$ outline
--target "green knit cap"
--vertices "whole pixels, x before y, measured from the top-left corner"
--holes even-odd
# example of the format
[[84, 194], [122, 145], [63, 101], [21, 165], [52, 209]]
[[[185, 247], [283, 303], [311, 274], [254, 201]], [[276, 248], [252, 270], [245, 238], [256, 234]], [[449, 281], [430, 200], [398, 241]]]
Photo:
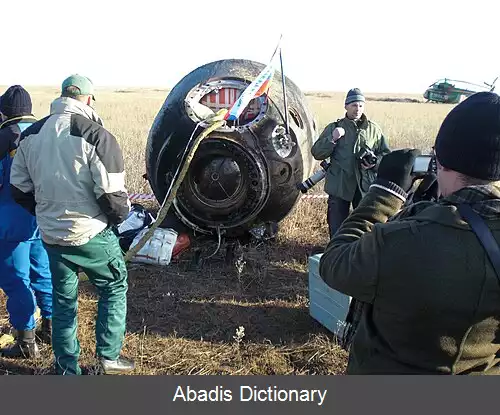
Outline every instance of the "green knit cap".
[[365, 98], [363, 94], [359, 88], [354, 88], [350, 90], [349, 90], [346, 97], [345, 104], [346, 105], [350, 104], [351, 103], [361, 101], [361, 102], [365, 102]]

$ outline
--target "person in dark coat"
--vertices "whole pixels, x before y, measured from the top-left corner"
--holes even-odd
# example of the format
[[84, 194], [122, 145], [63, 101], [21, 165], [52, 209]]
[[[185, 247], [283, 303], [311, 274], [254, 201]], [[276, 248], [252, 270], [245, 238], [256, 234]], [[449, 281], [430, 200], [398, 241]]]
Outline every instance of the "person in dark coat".
[[500, 374], [500, 279], [477, 235], [470, 226], [472, 222], [465, 213], [471, 209], [477, 220], [484, 223], [498, 245], [500, 237], [500, 98], [496, 93], [482, 92], [471, 96], [451, 110], [440, 127], [434, 146], [437, 164], [438, 200], [422, 201], [401, 209], [412, 186], [412, 166], [420, 151], [407, 149], [394, 151], [383, 158], [379, 166], [377, 178], [366, 195], [331, 240], [320, 260], [320, 276], [331, 287], [364, 303], [358, 328], [352, 338], [347, 374], [436, 374], [447, 375]]
[[[328, 196], [327, 217], [330, 239], [348, 215], [351, 208], [355, 208], [375, 178], [378, 164], [384, 155], [390, 153], [388, 142], [379, 125], [365, 115], [365, 98], [363, 94], [357, 87], [348, 91], [345, 101], [345, 113], [344, 117], [328, 124], [315, 142], [311, 149], [311, 153], [316, 160], [324, 160], [329, 158], [331, 162], [326, 174], [324, 188]], [[376, 161], [367, 161], [375, 156]]]
[[7, 308], [11, 325], [17, 332], [17, 341], [13, 346], [0, 350], [0, 355], [4, 357], [19, 357], [32, 358], [40, 356], [35, 337], [36, 322], [35, 315], [37, 306], [41, 309], [42, 321], [41, 340], [47, 343], [51, 342], [52, 287], [48, 256], [42, 243], [36, 218], [13, 200], [10, 187], [10, 176], [12, 161], [22, 132], [37, 121], [32, 114], [32, 104], [30, 94], [22, 86], [13, 85], [0, 97], [0, 110], [3, 120], [0, 125], [0, 287], [7, 296]]

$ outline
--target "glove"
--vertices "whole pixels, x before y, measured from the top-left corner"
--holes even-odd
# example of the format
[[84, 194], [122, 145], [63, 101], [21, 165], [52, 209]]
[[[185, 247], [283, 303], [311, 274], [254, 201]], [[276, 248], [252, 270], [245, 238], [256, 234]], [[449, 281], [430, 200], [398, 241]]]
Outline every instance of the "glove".
[[438, 187], [437, 176], [434, 174], [427, 174], [423, 179], [415, 191], [413, 197], [413, 202], [423, 201], [424, 200], [429, 201], [438, 199]]
[[394, 183], [406, 192], [411, 188], [413, 181], [412, 173], [414, 161], [417, 156], [421, 155], [421, 151], [417, 149], [403, 149], [401, 150], [396, 150], [384, 156], [382, 159], [378, 169], [377, 179], [385, 180]]

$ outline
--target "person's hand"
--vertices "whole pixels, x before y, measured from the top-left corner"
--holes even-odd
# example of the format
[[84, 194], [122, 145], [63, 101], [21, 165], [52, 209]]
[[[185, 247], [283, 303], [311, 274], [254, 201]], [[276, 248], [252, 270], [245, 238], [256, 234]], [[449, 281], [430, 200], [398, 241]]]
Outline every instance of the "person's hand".
[[406, 192], [411, 188], [413, 181], [412, 173], [414, 161], [417, 156], [421, 155], [421, 151], [417, 149], [403, 149], [393, 151], [383, 157], [378, 168], [377, 178], [389, 181], [399, 186]]
[[342, 127], [338, 127], [334, 129], [332, 133], [332, 142], [334, 143], [338, 141], [339, 139], [345, 135], [345, 131]]
[[439, 197], [439, 189], [437, 180], [437, 176], [433, 173], [425, 175], [415, 191], [413, 197], [413, 201], [416, 202], [424, 200], [437, 200]]
[[375, 167], [376, 166], [376, 162], [375, 164], [369, 164], [365, 161], [367, 160], [362, 160], [361, 163], [361, 167], [365, 170], [371, 169]]

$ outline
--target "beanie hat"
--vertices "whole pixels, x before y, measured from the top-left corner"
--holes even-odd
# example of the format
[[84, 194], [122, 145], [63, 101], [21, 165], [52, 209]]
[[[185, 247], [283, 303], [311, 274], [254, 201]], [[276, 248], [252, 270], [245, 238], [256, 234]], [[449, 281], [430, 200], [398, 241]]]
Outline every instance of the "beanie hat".
[[365, 98], [363, 94], [360, 89], [356, 88], [352, 88], [354, 89], [349, 90], [346, 97], [345, 104], [346, 105], [350, 104], [351, 103], [361, 101], [361, 102], [365, 102]]
[[31, 98], [29, 94], [21, 85], [15, 85], [8, 88], [2, 96], [0, 96], [0, 110], [8, 119], [15, 116], [32, 115], [32, 103]]
[[445, 118], [437, 134], [435, 145], [435, 152], [437, 160], [444, 167], [474, 178], [495, 181], [500, 180], [500, 96], [491, 92], [480, 92], [472, 95], [452, 109]]

